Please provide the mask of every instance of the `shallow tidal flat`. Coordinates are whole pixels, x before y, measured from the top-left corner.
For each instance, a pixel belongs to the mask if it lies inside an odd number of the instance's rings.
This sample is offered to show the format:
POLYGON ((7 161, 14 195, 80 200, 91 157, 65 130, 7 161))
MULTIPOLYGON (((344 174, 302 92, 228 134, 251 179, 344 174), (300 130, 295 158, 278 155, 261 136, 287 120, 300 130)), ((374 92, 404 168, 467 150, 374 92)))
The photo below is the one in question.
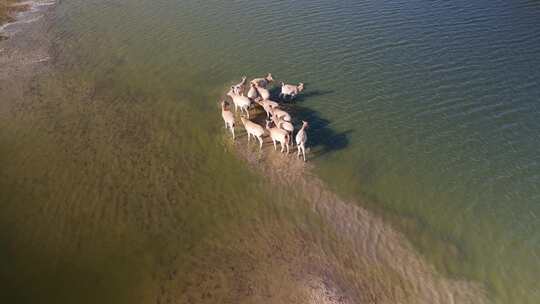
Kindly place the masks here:
MULTIPOLYGON (((339 2, 325 1, 249 1, 221 2, 136 0, 132 1, 72 0, 50 5, 51 18, 32 18, 8 26, 15 35, 0 44, 0 243, 0 278, 8 292, 0 294, 1 303, 453 303, 537 303, 538 293, 538 164, 538 69, 537 3, 529 1, 483 3, 466 1, 339 2), (310 121, 308 163, 275 152, 267 138, 262 155, 253 141, 249 147, 238 116, 236 143, 223 128, 218 103, 228 87, 242 75, 256 77, 272 72, 278 82, 306 82, 306 89, 288 109, 295 118, 310 121)), ((251 110, 260 119, 261 110, 251 110)))
POLYGON ((217 103, 224 87, 208 85, 201 91, 198 75, 184 76, 181 87, 172 92, 158 93, 159 82, 120 77, 129 66, 121 60, 113 60, 106 78, 95 78, 76 64, 78 57, 64 57, 63 49, 50 47, 51 64, 39 73, 19 75, 20 87, 0 88, 11 95, 2 103, 0 148, 2 201, 0 214, 2 258, 8 262, 0 273, 9 291, 2 296, 9 302, 31 303, 38 299, 43 303, 147 303, 161 302, 180 303, 251 303, 263 301, 267 303, 303 303, 308 299, 316 303, 430 303, 446 303, 450 297, 464 303, 480 303, 485 293, 475 284, 441 278, 411 247, 401 235, 363 209, 342 201, 329 191, 311 171, 311 165, 274 151, 267 139, 261 155, 254 146, 246 146, 246 136, 240 132, 238 141, 232 145, 228 132, 222 131, 217 103), (217 100, 209 105, 215 115, 208 117, 206 110, 189 107, 196 100, 217 100))

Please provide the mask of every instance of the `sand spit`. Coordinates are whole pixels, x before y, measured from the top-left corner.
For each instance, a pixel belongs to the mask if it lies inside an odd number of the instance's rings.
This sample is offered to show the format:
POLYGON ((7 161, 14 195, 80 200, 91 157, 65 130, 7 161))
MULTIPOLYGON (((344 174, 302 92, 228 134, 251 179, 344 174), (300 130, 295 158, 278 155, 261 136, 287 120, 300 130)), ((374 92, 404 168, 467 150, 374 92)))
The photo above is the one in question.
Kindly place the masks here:
MULTIPOLYGON (((258 146, 253 142, 247 147, 247 136, 241 130, 233 148, 253 168, 279 187, 290 187, 308 203, 312 211, 320 215, 326 225, 334 230, 338 243, 346 244, 346 248, 351 249, 348 253, 348 265, 341 266, 327 257, 321 257, 320 264, 326 267, 317 272, 318 276, 309 271, 302 271, 306 275, 298 277, 298 284, 305 289, 309 301, 300 301, 299 303, 460 303, 487 303, 487 295, 482 286, 471 282, 444 278, 437 274, 436 270, 421 257, 403 235, 356 203, 343 201, 328 189, 322 181, 313 174, 313 164, 303 162, 296 157, 296 148, 292 149, 290 156, 274 151, 271 140, 266 136, 262 154, 258 150, 258 146), (346 277, 342 273, 347 270, 363 273, 346 277)), ((260 112, 255 120, 264 121, 264 117, 260 112)), ((316 265, 304 265, 312 270, 316 265)))

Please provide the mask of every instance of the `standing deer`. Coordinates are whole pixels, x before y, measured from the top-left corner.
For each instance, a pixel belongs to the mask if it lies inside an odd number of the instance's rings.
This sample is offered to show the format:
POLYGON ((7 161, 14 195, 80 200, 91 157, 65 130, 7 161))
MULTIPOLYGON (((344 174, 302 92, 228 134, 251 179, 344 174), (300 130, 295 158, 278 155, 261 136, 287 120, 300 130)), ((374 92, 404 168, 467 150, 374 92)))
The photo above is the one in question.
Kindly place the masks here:
POLYGON ((256 85, 255 84, 255 88, 256 88, 259 95, 263 100, 268 100, 270 97, 270 93, 266 88, 256 85))
POLYGON ((283 153, 286 146, 286 151, 288 155, 289 151, 289 141, 290 141, 288 132, 279 128, 275 127, 271 127, 271 125, 272 121, 268 120, 266 120, 266 129, 269 131, 275 150, 277 150, 277 147, 276 142, 279 142, 281 146, 281 151, 279 152, 283 153))
POLYGON ((241 116, 241 120, 244 125, 246 131, 248 135, 248 144, 252 135, 253 136, 258 139, 260 146, 260 150, 262 151, 263 140, 262 137, 264 134, 264 128, 256 123, 253 122, 248 119, 244 118, 246 117, 241 116))
POLYGON ((239 107, 241 111, 245 111, 247 115, 248 119, 249 117, 249 108, 251 104, 251 100, 247 97, 240 95, 234 93, 234 87, 231 87, 231 90, 226 94, 231 97, 233 102, 235 106, 235 113, 239 107))
POLYGON ((256 78, 251 81, 251 83, 257 85, 261 87, 266 88, 268 84, 272 82, 274 80, 271 73, 268 73, 266 77, 262 78, 256 78))
POLYGON ((306 161, 305 150, 305 145, 307 141, 307 134, 305 130, 308 128, 308 124, 306 121, 302 121, 303 124, 301 128, 297 134, 295 140, 296 138, 297 150, 298 148, 297 157, 300 157, 300 153, 302 153, 304 162, 306 161))
POLYGON ((291 122, 292 118, 291 118, 290 114, 283 110, 276 107, 271 107, 272 111, 271 112, 272 116, 276 116, 276 117, 281 119, 285 121, 291 122))
POLYGON ((261 106, 262 106, 265 112, 266 112, 267 118, 270 118, 272 112, 272 108, 274 107, 278 107, 279 105, 277 102, 269 100, 256 100, 255 102, 261 106))
POLYGON ((250 88, 246 96, 252 100, 256 99, 259 95, 255 84, 251 83, 250 88))
POLYGON ((288 132, 289 136, 290 143, 292 144, 292 135, 294 131, 294 125, 290 122, 284 120, 276 116, 272 116, 272 118, 271 118, 275 126, 279 128, 288 132))
POLYGON ((281 92, 279 95, 280 98, 290 97, 291 100, 295 98, 299 93, 303 91, 304 87, 304 83, 299 83, 299 85, 292 85, 281 82, 281 92))
POLYGON ((233 92, 238 95, 243 95, 244 93, 246 81, 247 80, 246 76, 243 76, 241 82, 235 85, 234 86, 233 92))
POLYGON ((235 139, 235 121, 233 113, 228 109, 226 107, 228 104, 223 100, 222 102, 221 100, 222 117, 224 121, 225 125, 225 128, 230 130, 232 134, 233 140, 235 139))

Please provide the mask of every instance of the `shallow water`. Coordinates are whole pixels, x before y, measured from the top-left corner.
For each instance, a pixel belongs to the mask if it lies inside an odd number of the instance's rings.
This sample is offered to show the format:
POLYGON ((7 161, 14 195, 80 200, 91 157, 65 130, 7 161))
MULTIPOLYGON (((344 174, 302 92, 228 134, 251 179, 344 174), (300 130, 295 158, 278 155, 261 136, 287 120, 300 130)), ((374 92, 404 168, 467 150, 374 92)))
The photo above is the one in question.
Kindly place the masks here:
MULTIPOLYGON (((485 285, 492 300, 498 303, 537 303, 540 296, 537 284, 540 272, 539 169, 540 127, 538 117, 540 42, 537 13, 540 8, 536 1, 425 2, 417 1, 382 2, 274 1, 137 1, 122 4, 96 0, 62 2, 55 7, 53 72, 38 79, 15 115, 2 120, 1 156, 2 166, 2 239, 20 260, 34 259, 48 276, 64 278, 63 284, 73 283, 73 293, 60 295, 69 301, 85 293, 87 300, 129 301, 134 285, 151 289, 171 268, 183 274, 194 265, 213 265, 207 248, 222 248, 225 237, 262 225, 260 235, 285 234, 307 224, 308 230, 318 232, 318 220, 305 215, 301 207, 290 207, 287 192, 269 191, 263 178, 252 173, 227 150, 216 103, 228 85, 239 80, 241 75, 257 76, 272 72, 277 79, 291 83, 306 82, 306 90, 295 104, 296 117, 310 120, 311 161, 315 163, 317 172, 336 192, 361 202, 404 231, 428 261, 446 276, 472 279, 485 285), (71 262, 81 268, 47 266, 47 260, 56 258, 63 266, 71 262), (105 279, 112 264, 118 277, 105 279), (84 286, 100 288, 103 298, 84 286), (59 268, 74 272, 58 275, 59 268)), ((35 277, 36 269, 20 261, 1 274, 25 273, 13 282, 14 290, 24 290, 25 283, 35 277)), ((38 280, 34 294, 56 294, 49 284, 38 280)))

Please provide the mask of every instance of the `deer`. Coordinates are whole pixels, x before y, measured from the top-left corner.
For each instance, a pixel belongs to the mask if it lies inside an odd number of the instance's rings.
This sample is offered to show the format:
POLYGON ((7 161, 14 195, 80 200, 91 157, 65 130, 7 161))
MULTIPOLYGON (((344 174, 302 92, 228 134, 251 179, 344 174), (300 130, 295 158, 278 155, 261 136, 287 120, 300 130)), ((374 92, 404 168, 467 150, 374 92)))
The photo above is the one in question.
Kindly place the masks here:
POLYGON ((286 146, 286 152, 288 155, 289 151, 289 135, 286 131, 276 127, 271 127, 272 121, 270 120, 266 120, 266 129, 268 130, 274 146, 274 148, 277 152, 277 147, 276 142, 279 142, 281 146, 281 150, 280 153, 283 153, 286 146))
POLYGON ((280 109, 277 107, 272 107, 271 110, 272 110, 270 114, 272 114, 272 116, 276 116, 276 117, 281 119, 285 121, 291 122, 292 119, 291 118, 290 114, 281 109, 280 109))
POLYGON ((224 100, 221 101, 222 117, 224 121, 226 129, 230 129, 231 133, 232 133, 233 141, 235 140, 235 123, 234 114, 228 109, 225 107, 229 104, 224 100))
POLYGON ((291 100, 295 98, 298 94, 304 90, 304 85, 303 83, 299 83, 299 85, 292 85, 281 82, 281 92, 278 96, 283 99, 286 97, 290 97, 291 100))
POLYGON ((272 116, 272 118, 271 118, 275 126, 283 130, 287 131, 287 133, 289 134, 289 138, 291 145, 292 143, 292 137, 291 137, 294 131, 294 125, 290 122, 289 122, 277 117, 278 116, 272 116))
POLYGON ((243 76, 241 82, 237 83, 239 84, 234 85, 234 89, 233 91, 235 94, 242 95, 244 94, 244 92, 246 81, 247 80, 246 76, 243 76))
POLYGON ((251 83, 250 88, 246 96, 252 100, 256 99, 259 95, 255 84, 251 83))
POLYGON ((260 97, 264 100, 268 100, 270 97, 270 93, 266 88, 256 85, 255 86, 255 87, 260 97))
POLYGON ((252 120, 247 119, 243 116, 241 116, 241 120, 243 124, 248 135, 248 144, 250 141, 251 136, 258 139, 260 146, 260 151, 262 151, 263 140, 262 137, 263 136, 265 132, 263 127, 256 123, 251 121, 252 120))
POLYGON ((261 106, 266 113, 267 116, 266 117, 267 119, 270 118, 272 110, 272 107, 268 104, 264 103, 264 101, 258 100, 254 101, 261 106))
POLYGON ((277 102, 270 100, 256 100, 255 102, 261 106, 264 110, 266 112, 267 118, 270 118, 272 112, 272 108, 275 107, 279 107, 279 105, 277 102))
POLYGON ((304 121, 302 121, 302 126, 298 133, 296 134, 296 138, 295 138, 297 146, 297 157, 300 157, 301 152, 302 153, 304 162, 306 161, 305 150, 305 145, 307 141, 307 134, 305 130, 308 128, 308 122, 304 121))
POLYGON ((257 85, 261 87, 266 88, 268 84, 272 82, 274 80, 271 73, 268 73, 266 77, 262 78, 256 78, 252 80, 251 79, 251 83, 257 85))
POLYGON ((251 100, 247 97, 240 95, 234 93, 234 86, 232 86, 230 90, 227 94, 232 100, 235 106, 235 113, 239 107, 241 111, 245 111, 247 115, 248 120, 249 118, 249 108, 251 104, 251 100))

